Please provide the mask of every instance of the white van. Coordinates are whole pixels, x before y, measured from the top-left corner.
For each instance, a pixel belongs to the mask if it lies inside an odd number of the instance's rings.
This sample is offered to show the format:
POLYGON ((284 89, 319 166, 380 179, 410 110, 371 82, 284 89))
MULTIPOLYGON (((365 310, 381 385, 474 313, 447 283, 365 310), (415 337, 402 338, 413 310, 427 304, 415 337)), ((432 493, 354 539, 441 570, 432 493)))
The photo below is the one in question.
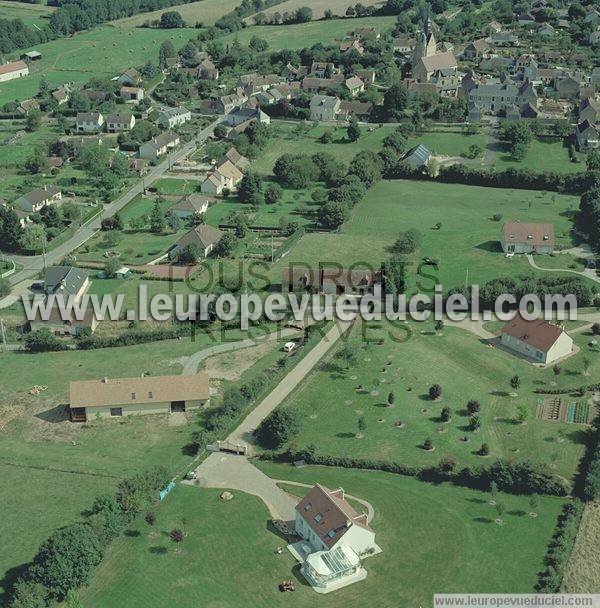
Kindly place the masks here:
POLYGON ((284 344, 283 349, 284 352, 291 352, 296 346, 297 345, 293 342, 288 342, 284 344))

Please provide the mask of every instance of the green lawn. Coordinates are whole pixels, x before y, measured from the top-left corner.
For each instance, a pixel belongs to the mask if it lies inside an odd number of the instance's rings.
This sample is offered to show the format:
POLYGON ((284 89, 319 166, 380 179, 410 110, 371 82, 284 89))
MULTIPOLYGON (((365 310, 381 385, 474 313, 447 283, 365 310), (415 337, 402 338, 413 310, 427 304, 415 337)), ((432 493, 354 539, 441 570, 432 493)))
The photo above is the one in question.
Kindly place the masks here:
POLYGON ((29 76, 0 84, 0 105, 15 99, 22 99, 31 97, 37 93, 40 81, 44 78, 53 87, 72 80, 77 85, 81 85, 94 77, 111 77, 133 66, 139 66, 150 60, 156 62, 160 44, 166 40, 171 40, 177 49, 182 47, 188 40, 197 36, 198 31, 193 28, 169 30, 123 27, 107 25, 76 34, 72 37, 58 39, 24 50, 37 50, 42 53, 42 59, 30 65, 31 72, 29 76))
POLYGON ((183 196, 195 192, 199 192, 201 182, 197 180, 188 180, 184 178, 165 177, 158 180, 154 183, 152 187, 155 188, 158 194, 167 195, 178 195, 183 196))
MULTIPOLYGON (((461 464, 483 464, 491 461, 476 454, 482 443, 489 443, 490 458, 529 459, 550 465, 560 475, 572 479, 584 450, 582 427, 537 421, 534 417, 538 396, 533 393, 535 388, 555 380, 551 369, 541 370, 509 354, 481 343, 475 335, 456 327, 446 327, 443 336, 435 336, 432 323, 391 324, 359 324, 354 327, 350 342, 357 354, 357 361, 348 368, 332 352, 309 380, 285 402, 285 407, 297 407, 304 417, 301 435, 293 440, 299 447, 313 442, 323 454, 390 460, 417 466, 436 465, 444 454, 453 454, 461 464), (466 403, 475 398, 481 403, 481 430, 474 433, 467 430, 466 403), (434 383, 440 384, 443 390, 442 399, 433 402, 427 398, 428 387, 434 383), (522 380, 518 398, 510 397, 509 379, 517 373, 522 380), (515 424, 517 405, 528 406, 530 417, 526 424, 515 424), (440 411, 447 406, 453 410, 452 422, 445 424, 439 421, 440 411), (358 419, 363 415, 368 426, 362 439, 356 439, 358 419), (427 437, 431 437, 436 450, 429 452, 420 447, 427 437), (556 441, 561 425, 568 439, 563 444, 556 441), (395 407, 387 408, 387 397, 392 390, 395 395, 395 407), (373 341, 365 350, 364 340, 373 341), (404 428, 397 428, 398 420, 405 424, 404 428), (470 437, 467 443, 461 440, 466 436, 470 437), (374 341, 382 338, 382 346, 374 341)), ((577 336, 576 341, 583 351, 564 362, 559 385, 571 387, 585 384, 600 373, 600 358, 586 346, 587 336, 577 336), (592 367, 589 378, 580 374, 584 355, 590 358, 592 367)))
POLYGON ((352 19, 338 19, 326 21, 315 21, 308 23, 283 26, 252 26, 218 39, 225 44, 238 40, 242 44, 248 44, 253 35, 268 40, 270 50, 291 49, 309 47, 317 43, 332 43, 337 39, 341 39, 348 31, 364 27, 376 27, 382 34, 393 28, 395 21, 395 17, 391 16, 382 17, 368 17, 352 19))
MULTIPOLYGON (((568 149, 560 140, 548 138, 546 139, 540 139, 534 138, 529 146, 528 150, 525 157, 522 161, 514 161, 508 152, 502 151, 498 151, 494 164, 495 168, 501 170, 510 167, 521 169, 527 169, 538 172, 547 171, 551 171, 563 173, 580 172, 585 171, 585 162, 574 163, 569 160, 568 149)), ((580 154, 578 158, 582 158, 580 154)))
MULTIPOLYGON (((234 491, 234 499, 229 502, 221 501, 218 490, 178 486, 157 510, 157 523, 152 531, 141 521, 111 547, 89 588, 82 592, 82 601, 88 608, 98 608, 127 604, 128 608, 197 605, 234 608, 242 603, 250 608, 293 604, 301 607, 319 605, 329 608, 350 608, 366 606, 428 606, 433 592, 531 592, 563 500, 543 497, 537 518, 529 518, 527 497, 501 496, 506 506, 505 525, 495 524, 496 510, 488 504, 489 495, 448 485, 436 486, 390 474, 309 467, 298 471, 283 465, 259 464, 267 474, 279 478, 322 483, 332 487, 342 486, 349 492, 371 501, 375 509, 374 528, 383 552, 363 562, 369 574, 365 581, 324 596, 317 596, 299 575, 297 565, 287 550, 278 555, 274 550, 285 543, 268 528, 268 511, 259 498, 234 491), (184 516, 187 535, 178 554, 168 538, 169 529, 180 525, 184 516), (292 596, 277 591, 279 581, 292 578, 298 583, 292 596)), ((303 488, 286 487, 295 494, 306 492, 303 488)))
POLYGON ((436 131, 426 132, 410 137, 407 143, 407 148, 420 144, 424 145, 435 155, 448 156, 457 157, 467 153, 470 145, 477 145, 484 149, 486 139, 484 135, 480 133, 469 135, 463 134, 462 132, 448 129, 444 130, 441 129, 436 131))
POLYGON ((155 234, 147 230, 134 232, 127 229, 111 234, 111 238, 115 238, 115 233, 117 241, 106 241, 106 233, 99 233, 76 251, 77 260, 84 261, 106 262, 105 251, 112 251, 117 252, 121 261, 129 265, 144 264, 159 258, 189 229, 183 226, 175 233, 168 229, 164 234, 155 234))

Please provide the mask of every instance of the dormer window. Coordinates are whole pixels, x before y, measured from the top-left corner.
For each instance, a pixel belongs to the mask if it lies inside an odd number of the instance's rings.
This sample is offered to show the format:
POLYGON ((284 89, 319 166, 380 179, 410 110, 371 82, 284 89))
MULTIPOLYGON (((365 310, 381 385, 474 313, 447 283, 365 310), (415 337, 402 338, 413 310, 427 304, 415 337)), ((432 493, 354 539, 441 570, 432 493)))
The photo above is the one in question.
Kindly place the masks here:
POLYGON ((549 235, 545 234, 543 237, 543 240, 549 240, 549 235))
POLYGON ((320 523, 322 521, 323 517, 322 513, 318 513, 314 518, 314 519, 316 523, 320 523))
POLYGON ((305 512, 306 511, 308 511, 312 508, 312 504, 311 503, 307 503, 304 507, 305 512))
POLYGON ((336 532, 334 529, 330 529, 327 533, 327 537, 332 538, 335 536, 336 532))
POLYGON ((527 238, 528 240, 532 240, 533 239, 533 235, 529 234, 528 234, 527 238))

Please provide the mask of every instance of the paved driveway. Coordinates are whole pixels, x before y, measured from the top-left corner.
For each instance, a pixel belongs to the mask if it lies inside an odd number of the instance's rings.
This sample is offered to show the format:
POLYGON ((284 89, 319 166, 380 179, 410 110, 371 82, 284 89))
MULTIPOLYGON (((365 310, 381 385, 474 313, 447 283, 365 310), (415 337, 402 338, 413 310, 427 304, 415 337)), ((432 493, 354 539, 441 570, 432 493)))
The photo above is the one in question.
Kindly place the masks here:
POLYGON ((245 456, 230 454, 223 452, 210 454, 197 469, 197 479, 193 481, 184 481, 183 483, 200 487, 206 487, 239 490, 259 497, 266 505, 272 517, 286 521, 294 520, 294 510, 297 501, 277 486, 276 482, 263 473, 249 462, 245 456))

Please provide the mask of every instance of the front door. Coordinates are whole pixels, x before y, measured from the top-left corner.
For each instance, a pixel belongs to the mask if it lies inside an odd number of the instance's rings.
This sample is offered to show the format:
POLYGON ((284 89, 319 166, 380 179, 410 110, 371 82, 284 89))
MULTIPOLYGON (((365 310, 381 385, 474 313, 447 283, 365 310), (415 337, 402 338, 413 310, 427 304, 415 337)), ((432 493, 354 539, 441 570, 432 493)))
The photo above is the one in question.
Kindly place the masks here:
POLYGON ((180 412, 186 412, 185 401, 174 401, 172 402, 171 403, 171 413, 180 412))

